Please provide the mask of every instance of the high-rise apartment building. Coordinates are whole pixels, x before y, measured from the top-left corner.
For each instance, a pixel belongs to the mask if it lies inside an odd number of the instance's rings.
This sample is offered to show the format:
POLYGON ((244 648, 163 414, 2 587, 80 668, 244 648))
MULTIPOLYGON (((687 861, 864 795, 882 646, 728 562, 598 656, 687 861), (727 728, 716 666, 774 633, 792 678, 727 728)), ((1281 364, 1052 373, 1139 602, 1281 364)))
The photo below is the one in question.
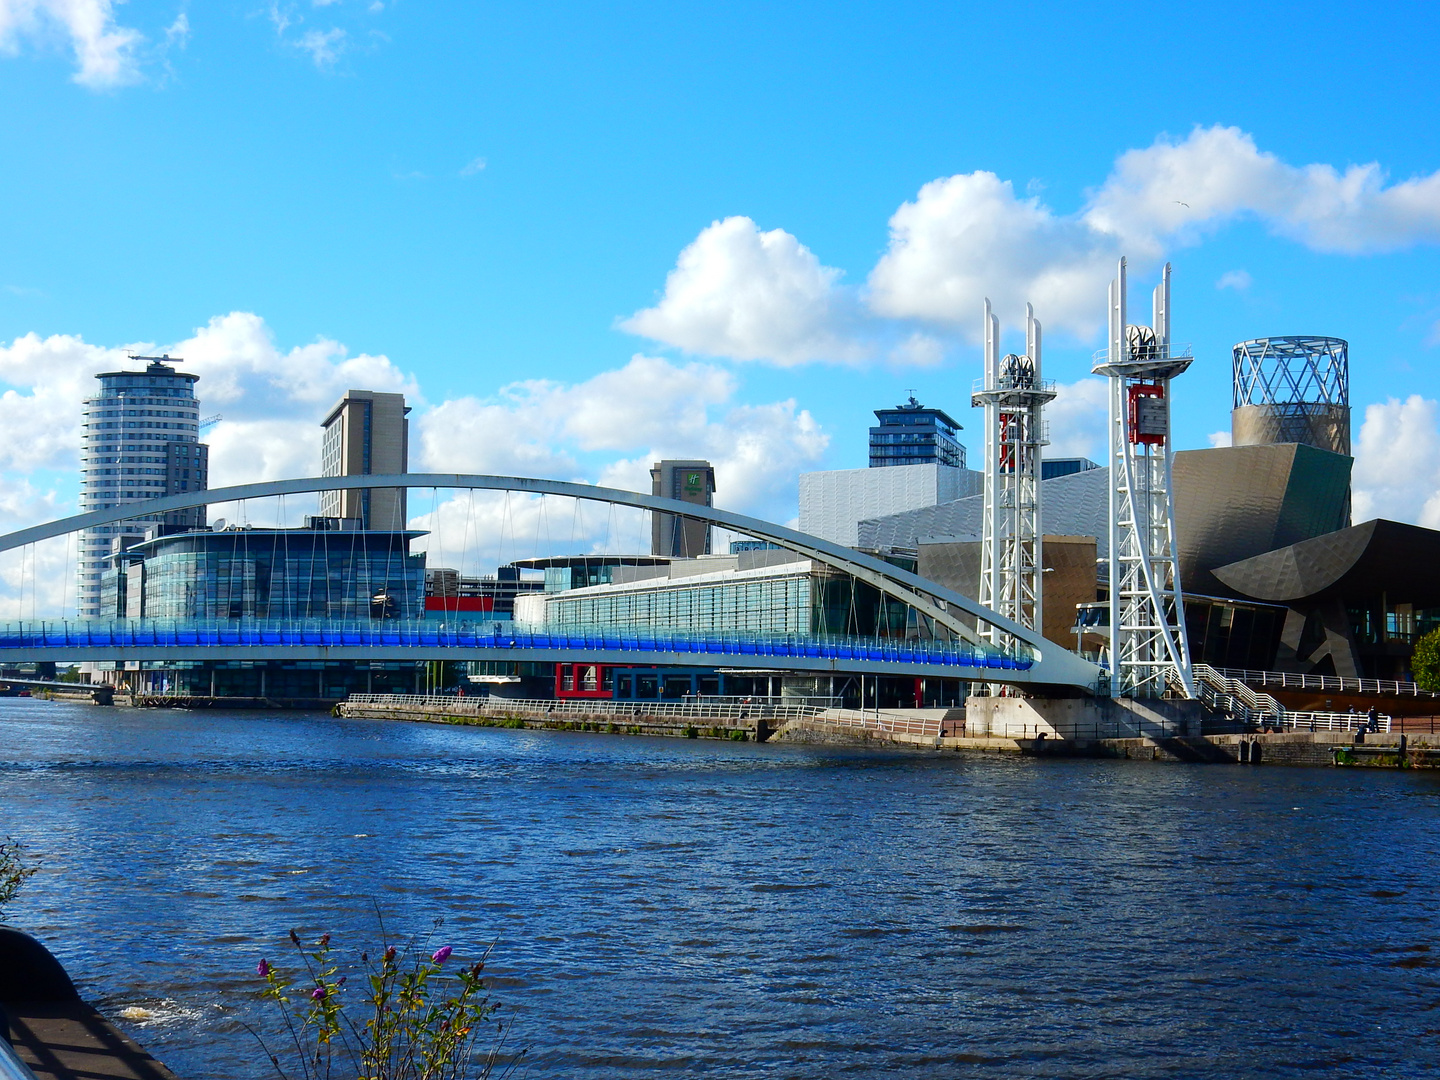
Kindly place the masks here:
POLYGON ((938 464, 962 469, 966 467, 965 448, 958 442, 957 435, 962 426, 942 410, 924 407, 912 394, 907 403, 888 409, 874 410, 879 424, 869 429, 869 464, 870 468, 926 464, 938 464))
MULTIPOLYGON (((131 360, 148 362, 144 370, 99 373, 100 393, 82 402, 81 512, 122 506, 208 487, 208 446, 199 442, 199 403, 193 391, 199 376, 175 370, 179 359, 164 357, 130 356, 131 360)), ((142 537, 147 532, 178 531, 206 524, 204 506, 161 515, 139 512, 127 521, 87 529, 81 534, 78 560, 77 611, 81 617, 99 617, 101 578, 111 556, 112 540, 118 536, 142 537)))
MULTIPOLYGON (((651 470, 652 494, 708 507, 712 505, 715 488, 714 469, 707 460, 665 460, 656 463, 651 470)), ((652 554, 672 557, 691 558, 711 553, 711 528, 708 522, 662 513, 652 513, 652 554)))
MULTIPOLYGON (((408 411, 402 394, 351 389, 334 406, 323 423, 321 476, 335 476, 400 474, 408 471, 408 411)), ((357 519, 365 530, 404 531, 406 520, 406 489, 382 488, 324 492, 320 496, 320 514, 325 517, 357 519)))

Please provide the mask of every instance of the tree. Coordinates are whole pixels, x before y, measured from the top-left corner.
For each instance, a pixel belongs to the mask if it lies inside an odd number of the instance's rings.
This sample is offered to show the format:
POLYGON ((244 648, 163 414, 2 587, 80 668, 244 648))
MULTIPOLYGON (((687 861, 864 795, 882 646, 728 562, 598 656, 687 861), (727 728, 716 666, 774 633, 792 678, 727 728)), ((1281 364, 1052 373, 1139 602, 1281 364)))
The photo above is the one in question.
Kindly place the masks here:
POLYGON ((1421 689, 1428 691, 1440 691, 1440 627, 1424 635, 1416 644, 1411 661, 1411 669, 1415 680, 1421 689))

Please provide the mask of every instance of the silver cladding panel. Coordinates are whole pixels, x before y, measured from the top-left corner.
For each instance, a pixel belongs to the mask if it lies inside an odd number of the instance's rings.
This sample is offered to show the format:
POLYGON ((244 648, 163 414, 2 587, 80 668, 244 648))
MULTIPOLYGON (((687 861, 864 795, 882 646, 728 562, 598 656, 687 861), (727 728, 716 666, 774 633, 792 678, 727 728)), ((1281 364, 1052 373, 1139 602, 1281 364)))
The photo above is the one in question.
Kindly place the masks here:
POLYGON ((1246 405, 1232 410, 1232 441, 1234 446, 1247 446, 1281 444, 1303 444, 1346 456, 1350 455, 1350 409, 1346 406, 1309 403, 1298 403, 1290 405, 1246 405))
MULTIPOLYGON (((1109 471, 1103 467, 1042 481, 1042 533, 1047 534, 1096 537, 1099 545, 1098 557, 1108 556, 1109 471)), ((869 550, 891 547, 914 548, 925 538, 969 538, 978 536, 982 526, 983 496, 976 495, 933 506, 859 521, 859 547, 869 550)))

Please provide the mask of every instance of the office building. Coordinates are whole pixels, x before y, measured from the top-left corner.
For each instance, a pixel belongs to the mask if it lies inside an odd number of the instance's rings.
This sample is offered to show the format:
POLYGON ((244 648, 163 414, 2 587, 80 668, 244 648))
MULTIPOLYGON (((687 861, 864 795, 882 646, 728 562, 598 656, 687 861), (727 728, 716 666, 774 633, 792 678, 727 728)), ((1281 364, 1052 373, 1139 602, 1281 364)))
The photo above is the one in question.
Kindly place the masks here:
POLYGON ((102 582, 106 618, 158 618, 192 620, 259 619, 330 619, 334 620, 419 619, 424 609, 425 555, 409 553, 409 543, 422 532, 373 532, 336 528, 334 519, 311 519, 300 529, 263 529, 233 526, 216 532, 206 529, 152 536, 121 547, 121 537, 102 582))
MULTIPOLYGON (((663 460, 655 464, 651 469, 652 494, 707 507, 712 506, 715 487, 714 469, 707 460, 663 460)), ((711 553, 711 527, 708 522, 662 513, 652 513, 652 555, 676 558, 692 558, 711 553)))
MULTIPOLYGON (((332 408, 323 423, 321 476, 381 475, 408 472, 408 411, 402 394, 351 389, 332 408)), ((404 531, 407 522, 405 489, 390 488, 322 492, 320 499, 321 517, 359 520, 362 529, 385 532, 404 531)))
MULTIPOLYGON (((82 413, 80 510, 90 512, 208 488, 208 446, 199 442, 199 403, 193 391, 199 376, 175 370, 179 358, 132 356, 131 360, 148 362, 143 370, 99 373, 100 392, 83 402, 82 413)), ((77 614, 84 619, 101 616, 101 580, 111 555, 112 539, 121 536, 140 537, 150 530, 176 531, 205 525, 204 506, 160 515, 138 511, 133 519, 85 530, 80 536, 77 566, 77 614)))
POLYGON ((890 409, 874 410, 879 424, 869 429, 869 466, 873 468, 928 464, 936 464, 962 469, 966 467, 965 448, 958 442, 957 435, 962 426, 942 410, 925 407, 911 394, 907 402, 890 409))
POLYGON ((861 521, 927 508, 979 493, 983 486, 983 473, 932 463, 869 469, 836 470, 806 473, 800 475, 799 530, 849 547, 872 547, 861 535, 861 521))

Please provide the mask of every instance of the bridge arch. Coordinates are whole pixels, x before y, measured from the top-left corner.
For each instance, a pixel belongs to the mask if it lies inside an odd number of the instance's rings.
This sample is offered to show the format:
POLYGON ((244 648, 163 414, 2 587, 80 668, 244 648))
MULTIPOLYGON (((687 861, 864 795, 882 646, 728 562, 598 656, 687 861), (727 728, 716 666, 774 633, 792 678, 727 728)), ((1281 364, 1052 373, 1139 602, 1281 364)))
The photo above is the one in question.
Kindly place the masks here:
POLYGON ((150 515, 219 503, 327 491, 401 487, 406 488, 505 491, 537 495, 554 495, 698 519, 780 545, 847 574, 908 605, 968 641, 978 643, 978 637, 955 613, 957 609, 1010 634, 1033 650, 1037 669, 1044 669, 1046 682, 1094 688, 1101 668, 952 589, 927 580, 884 561, 827 540, 757 518, 659 496, 560 480, 475 474, 407 473, 402 474, 314 477, 261 482, 186 493, 84 513, 0 535, 0 552, 128 519, 139 513, 150 515))

